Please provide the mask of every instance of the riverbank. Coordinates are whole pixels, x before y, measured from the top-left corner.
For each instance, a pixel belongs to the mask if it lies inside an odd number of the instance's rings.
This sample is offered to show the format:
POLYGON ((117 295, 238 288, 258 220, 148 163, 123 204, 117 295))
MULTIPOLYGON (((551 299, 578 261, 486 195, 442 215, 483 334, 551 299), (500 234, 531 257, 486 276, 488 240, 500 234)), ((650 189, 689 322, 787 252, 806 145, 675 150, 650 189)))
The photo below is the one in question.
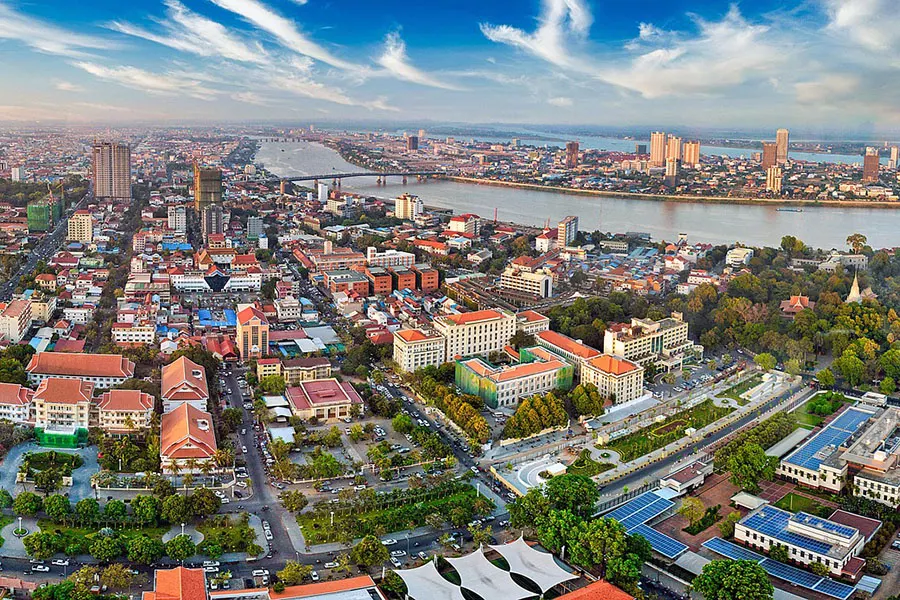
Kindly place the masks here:
POLYGON ((470 184, 542 191, 572 195, 609 197, 668 202, 751 205, 799 207, 854 207, 900 209, 900 202, 885 201, 837 200, 824 202, 815 200, 779 199, 709 196, 696 196, 665 194, 651 194, 615 191, 574 189, 565 187, 523 183, 454 176, 437 176, 438 179, 470 184))

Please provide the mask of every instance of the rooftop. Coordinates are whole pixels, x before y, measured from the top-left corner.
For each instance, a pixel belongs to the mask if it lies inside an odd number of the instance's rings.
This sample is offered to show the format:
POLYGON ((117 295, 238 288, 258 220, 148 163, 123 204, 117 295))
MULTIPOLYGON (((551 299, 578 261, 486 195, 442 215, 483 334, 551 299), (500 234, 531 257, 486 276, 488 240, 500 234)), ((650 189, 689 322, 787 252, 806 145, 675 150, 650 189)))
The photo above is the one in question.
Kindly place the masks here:
POLYGON ((298 410, 305 410, 317 406, 330 406, 350 403, 355 404, 362 404, 362 399, 349 382, 339 382, 334 378, 303 381, 297 386, 288 388, 286 392, 287 397, 298 410))
POLYGON ((550 330, 546 330, 536 334, 536 338, 543 341, 549 345, 557 347, 566 352, 582 359, 589 359, 600 356, 601 352, 580 342, 560 333, 550 330))
POLYGON ((34 400, 38 400, 58 404, 75 404, 83 402, 90 402, 95 384, 77 379, 49 378, 43 379, 34 394, 34 400))
POLYGON ((46 352, 40 352, 32 356, 26 370, 30 373, 45 375, 58 375, 88 377, 117 377, 128 378, 134 375, 135 364, 121 355, 111 354, 91 354, 89 361, 80 355, 68 353, 46 352))
POLYGON ((464 325, 495 320, 503 318, 505 314, 496 310, 488 309, 440 317, 442 319, 455 325, 464 325))
POLYGON ((610 354, 603 354, 588 361, 589 365, 601 371, 614 375, 622 375, 640 368, 636 364, 623 358, 616 357, 610 354))

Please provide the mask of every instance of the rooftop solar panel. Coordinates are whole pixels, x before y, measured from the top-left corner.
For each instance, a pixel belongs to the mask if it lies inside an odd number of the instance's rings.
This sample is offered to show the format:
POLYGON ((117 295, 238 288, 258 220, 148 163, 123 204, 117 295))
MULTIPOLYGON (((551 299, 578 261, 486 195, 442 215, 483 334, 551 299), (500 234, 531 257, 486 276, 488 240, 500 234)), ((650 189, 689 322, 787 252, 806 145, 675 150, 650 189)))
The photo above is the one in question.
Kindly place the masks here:
POLYGON ((826 577, 824 577, 813 589, 824 594, 837 598, 841 600, 845 600, 853 594, 855 588, 852 586, 838 582, 826 577))
POLYGON ((619 522, 627 529, 627 530, 644 523, 658 516, 673 506, 673 502, 663 499, 658 499, 651 504, 633 513, 619 522))
POLYGON ((803 512, 799 512, 789 519, 798 523, 812 527, 850 539, 854 537, 858 531, 855 528, 840 524, 803 512))
POLYGON ((790 566, 780 562, 767 558, 760 565, 771 575, 799 586, 806 588, 810 588, 819 583, 822 578, 821 576, 790 566))
POLYGON ((870 413, 853 408, 850 408, 812 438, 786 458, 785 462, 816 471, 825 457, 819 454, 824 449, 832 446, 837 447, 844 443, 851 435, 857 431, 862 424, 872 416, 870 413))
POLYGON ((648 541, 653 549, 660 554, 670 559, 674 559, 687 550, 688 546, 647 526, 642 524, 632 529, 629 533, 633 535, 641 535, 648 541))
POLYGON ((648 506, 661 498, 652 492, 647 492, 634 498, 606 515, 604 516, 621 521, 632 514, 648 506))
POLYGON ((762 555, 741 546, 725 540, 721 538, 714 537, 706 541, 701 545, 714 552, 733 560, 751 560, 756 562, 760 562, 766 558, 762 555))

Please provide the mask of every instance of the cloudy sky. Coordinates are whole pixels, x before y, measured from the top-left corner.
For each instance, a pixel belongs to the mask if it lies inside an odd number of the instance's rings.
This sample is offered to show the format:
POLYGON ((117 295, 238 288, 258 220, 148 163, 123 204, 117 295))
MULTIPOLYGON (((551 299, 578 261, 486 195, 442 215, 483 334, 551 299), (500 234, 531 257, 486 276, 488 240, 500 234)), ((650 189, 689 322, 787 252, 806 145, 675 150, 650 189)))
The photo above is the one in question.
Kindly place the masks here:
POLYGON ((132 121, 369 119, 622 125, 649 123, 736 128, 778 125, 852 130, 862 126, 884 131, 900 129, 900 12, 896 0, 745 0, 739 4, 716 0, 380 0, 0 0, 0 120, 132 121))

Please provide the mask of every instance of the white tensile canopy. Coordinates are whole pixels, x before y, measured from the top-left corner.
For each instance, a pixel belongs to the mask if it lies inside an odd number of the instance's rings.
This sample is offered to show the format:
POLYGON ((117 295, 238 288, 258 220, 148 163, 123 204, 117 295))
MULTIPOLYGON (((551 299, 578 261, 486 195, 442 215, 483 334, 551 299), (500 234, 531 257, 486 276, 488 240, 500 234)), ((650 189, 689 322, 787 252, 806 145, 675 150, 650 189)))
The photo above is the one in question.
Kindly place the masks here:
POLYGON ((483 547, 476 551, 463 557, 446 559, 459 573, 461 580, 461 586, 477 594, 482 598, 486 599, 521 600, 527 598, 534 597, 536 594, 521 587, 512 578, 510 573, 494 565, 483 555, 483 547))
POLYGON ((523 576, 537 584, 544 593, 560 583, 579 578, 577 575, 566 570, 559 565, 551 554, 540 551, 527 544, 522 536, 511 543, 489 546, 500 554, 501 554, 510 566, 510 571, 523 576))
POLYGON ((434 560, 415 568, 395 571, 404 581, 408 590, 408 596, 416 600, 464 600, 460 587, 447 580, 438 572, 436 564, 434 560))

